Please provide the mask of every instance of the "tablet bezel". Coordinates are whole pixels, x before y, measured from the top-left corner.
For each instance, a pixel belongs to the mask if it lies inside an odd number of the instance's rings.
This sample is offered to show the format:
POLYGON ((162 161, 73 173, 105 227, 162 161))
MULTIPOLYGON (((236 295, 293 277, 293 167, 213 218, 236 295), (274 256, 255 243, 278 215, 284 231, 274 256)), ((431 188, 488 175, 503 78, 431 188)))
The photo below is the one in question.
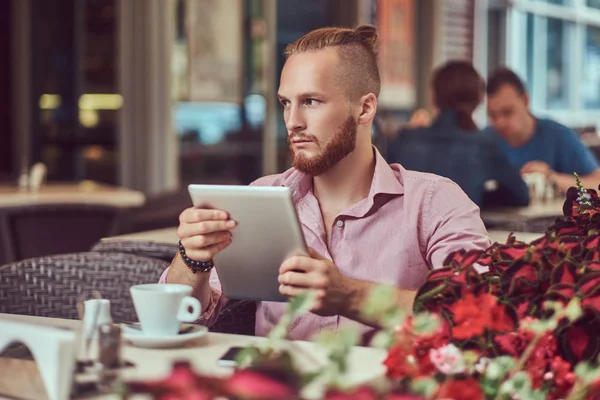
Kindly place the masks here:
POLYGON ((307 247, 301 225, 288 187, 278 186, 207 185, 200 184, 192 184, 187 187, 195 208, 221 209, 229 213, 231 218, 237 221, 237 226, 232 232, 232 244, 214 257, 215 266, 225 297, 233 299, 286 302, 287 298, 279 293, 278 275, 281 263, 288 257, 295 255, 308 255, 307 247))

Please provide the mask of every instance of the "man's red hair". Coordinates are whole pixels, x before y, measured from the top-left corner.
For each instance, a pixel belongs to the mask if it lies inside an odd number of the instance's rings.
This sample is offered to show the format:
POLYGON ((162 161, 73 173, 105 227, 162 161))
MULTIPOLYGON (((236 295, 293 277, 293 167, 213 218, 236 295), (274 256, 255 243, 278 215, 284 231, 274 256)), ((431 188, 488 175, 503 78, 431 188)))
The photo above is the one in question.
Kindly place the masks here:
POLYGON ((284 54, 287 59, 295 54, 309 52, 313 52, 332 47, 337 50, 340 60, 339 78, 341 83, 345 86, 351 97, 356 98, 372 93, 378 97, 381 84, 377 62, 378 38, 376 29, 369 25, 363 25, 354 29, 331 27, 321 28, 310 32, 286 47, 284 54))

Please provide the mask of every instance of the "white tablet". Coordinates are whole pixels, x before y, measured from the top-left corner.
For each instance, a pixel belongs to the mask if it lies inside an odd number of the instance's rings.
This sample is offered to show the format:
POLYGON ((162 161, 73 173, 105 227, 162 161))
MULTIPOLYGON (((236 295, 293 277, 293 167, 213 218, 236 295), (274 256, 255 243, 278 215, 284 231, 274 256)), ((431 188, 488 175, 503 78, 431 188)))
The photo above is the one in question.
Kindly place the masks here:
POLYGON ((233 232, 232 243, 214 258, 215 267, 222 286, 223 293, 227 298, 264 301, 287 301, 287 298, 279 293, 278 275, 280 266, 285 259, 294 255, 307 255, 308 253, 301 227, 292 201, 290 189, 286 187, 207 185, 189 185, 188 189, 194 206, 198 208, 220 209, 229 212, 230 218, 238 222, 233 232))

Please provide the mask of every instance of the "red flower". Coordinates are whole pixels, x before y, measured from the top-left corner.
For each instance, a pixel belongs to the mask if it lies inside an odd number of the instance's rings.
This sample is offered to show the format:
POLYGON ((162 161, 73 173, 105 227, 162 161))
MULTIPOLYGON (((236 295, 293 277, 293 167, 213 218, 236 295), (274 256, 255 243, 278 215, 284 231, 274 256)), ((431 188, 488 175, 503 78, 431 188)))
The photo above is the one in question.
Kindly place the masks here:
POLYGON ((180 362, 175 362, 171 373, 164 379, 145 381, 131 381, 126 384, 128 391, 132 393, 140 393, 151 394, 153 398, 162 399, 179 399, 202 400, 209 400, 213 398, 218 390, 221 380, 198 375, 194 371, 188 361, 182 361, 180 362))
POLYGON ((267 400, 294 399, 297 395, 297 391, 291 386, 279 381, 259 372, 250 370, 241 370, 235 372, 230 378, 225 381, 224 385, 227 393, 241 399, 262 399, 267 400))
POLYGON ((523 353, 534 337, 534 333, 524 329, 520 329, 514 332, 509 332, 503 335, 499 335, 494 338, 494 340, 500 347, 503 352, 508 354, 514 357, 519 358, 523 353))
POLYGON ((413 330, 413 321, 412 317, 408 317, 400 328, 395 333, 396 342, 389 350, 388 355, 384 363, 387 368, 387 376, 392 379, 397 380, 405 378, 412 378, 422 376, 428 376, 432 374, 437 370, 430 358, 429 353, 431 349, 436 349, 449 343, 449 328, 447 323, 442 320, 437 330, 429 335, 417 335, 413 330))
POLYGON ((452 379, 446 381, 439 387, 434 399, 470 400, 484 400, 484 394, 478 381, 472 378, 468 378, 466 379, 452 379))
POLYGON ((410 345, 406 345, 403 343, 399 343, 392 346, 389 351, 387 357, 384 361, 384 365, 387 367, 386 376, 395 380, 417 376, 419 370, 416 358, 414 354, 414 347, 410 345))
POLYGON ((452 329, 452 337, 460 340, 480 336, 484 333, 485 329, 490 329, 494 331, 506 331, 513 328, 514 324, 506 314, 502 306, 497 305, 497 299, 495 296, 485 293, 476 297, 470 293, 450 307, 453 314, 453 320, 455 324, 452 329))
POLYGON ((553 358, 550 364, 550 373, 546 377, 553 380, 553 388, 551 392, 551 399, 555 399, 566 398, 573 388, 575 381, 575 375, 573 371, 571 371, 571 365, 559 356, 553 358))

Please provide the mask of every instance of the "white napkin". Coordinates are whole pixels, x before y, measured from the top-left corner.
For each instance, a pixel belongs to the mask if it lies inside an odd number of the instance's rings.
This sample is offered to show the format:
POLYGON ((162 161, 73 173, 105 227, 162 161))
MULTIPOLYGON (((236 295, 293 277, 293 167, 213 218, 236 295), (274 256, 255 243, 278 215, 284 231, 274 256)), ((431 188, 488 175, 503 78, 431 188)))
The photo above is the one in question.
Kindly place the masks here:
POLYGON ((38 366, 49 400, 69 400, 72 386, 76 352, 76 332, 59 328, 0 319, 0 352, 12 343, 20 342, 26 345, 32 353, 38 366))

